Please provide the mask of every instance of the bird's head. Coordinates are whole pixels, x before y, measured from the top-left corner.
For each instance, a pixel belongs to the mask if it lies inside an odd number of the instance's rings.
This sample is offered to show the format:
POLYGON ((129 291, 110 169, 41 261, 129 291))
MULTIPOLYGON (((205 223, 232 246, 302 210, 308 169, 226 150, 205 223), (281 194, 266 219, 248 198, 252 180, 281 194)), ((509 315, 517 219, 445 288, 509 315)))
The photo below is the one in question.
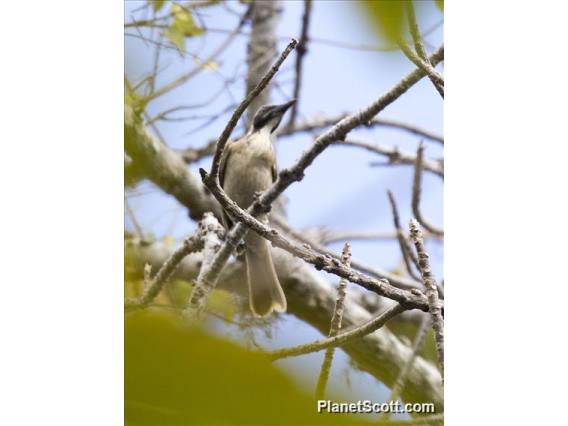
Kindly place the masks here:
POLYGON ((254 116, 252 130, 254 132, 259 131, 266 128, 270 133, 274 132, 279 125, 285 112, 297 101, 294 99, 284 104, 278 105, 267 105, 260 107, 254 116))

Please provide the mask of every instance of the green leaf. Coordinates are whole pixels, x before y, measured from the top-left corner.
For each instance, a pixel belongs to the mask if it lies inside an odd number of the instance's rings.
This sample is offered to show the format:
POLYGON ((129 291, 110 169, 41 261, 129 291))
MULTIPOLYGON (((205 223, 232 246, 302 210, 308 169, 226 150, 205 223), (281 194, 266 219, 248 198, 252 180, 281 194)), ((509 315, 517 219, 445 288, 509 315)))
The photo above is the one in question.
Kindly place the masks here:
POLYGON ((350 415, 318 414, 316 402, 313 397, 299 390, 280 369, 259 352, 253 352, 189 326, 174 314, 155 310, 147 310, 130 313, 125 316, 124 377, 125 425, 237 425, 265 424, 354 425, 363 424, 350 415))
POLYGON ((442 0, 434 0, 437 7, 443 14, 444 11, 444 1, 442 0))
POLYGON ((404 13, 405 1, 379 0, 368 0, 363 3, 369 17, 374 25, 382 35, 392 42, 395 42, 403 36, 405 17, 404 13))
POLYGON ((151 4, 154 11, 154 12, 158 12, 164 5, 165 4, 165 0, 149 0, 148 2, 151 4))
POLYGON ((173 25, 166 30, 163 34, 177 49, 181 54, 185 54, 185 36, 173 25))
POLYGON ((196 23, 192 15, 189 10, 179 5, 174 3, 172 6, 172 15, 175 17, 172 23, 172 27, 174 27, 182 34, 187 37, 191 37, 199 35, 203 33, 204 29, 199 27, 196 23))
POLYGON ((171 24, 163 34, 178 50, 182 56, 185 52, 185 37, 192 37, 197 36, 203 33, 204 29, 199 27, 196 23, 190 11, 175 2, 171 9, 173 19, 171 24))

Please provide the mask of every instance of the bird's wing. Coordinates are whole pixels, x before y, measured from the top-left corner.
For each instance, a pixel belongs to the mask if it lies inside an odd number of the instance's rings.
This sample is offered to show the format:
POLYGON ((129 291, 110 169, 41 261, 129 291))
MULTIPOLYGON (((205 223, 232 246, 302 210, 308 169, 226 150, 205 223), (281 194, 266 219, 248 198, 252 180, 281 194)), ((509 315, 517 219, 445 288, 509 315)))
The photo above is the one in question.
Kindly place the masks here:
POLYGON ((272 177, 272 183, 274 183, 277 179, 277 173, 278 175, 277 168, 276 158, 274 155, 274 159, 273 164, 271 169, 272 177))
POLYGON ((222 155, 220 163, 219 175, 220 183, 221 187, 224 187, 224 181, 225 171, 228 161, 229 158, 231 154, 234 142, 229 142, 225 147, 225 148, 222 155))

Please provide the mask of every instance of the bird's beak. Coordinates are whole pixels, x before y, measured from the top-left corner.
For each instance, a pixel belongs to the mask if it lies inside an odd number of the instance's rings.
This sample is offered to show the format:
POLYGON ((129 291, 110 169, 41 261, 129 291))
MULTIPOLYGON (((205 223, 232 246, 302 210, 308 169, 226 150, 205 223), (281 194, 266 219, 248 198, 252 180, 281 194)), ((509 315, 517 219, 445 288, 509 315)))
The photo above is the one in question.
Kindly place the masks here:
POLYGON ((296 99, 292 99, 292 100, 284 104, 276 106, 276 110, 282 114, 283 115, 296 101, 296 99))

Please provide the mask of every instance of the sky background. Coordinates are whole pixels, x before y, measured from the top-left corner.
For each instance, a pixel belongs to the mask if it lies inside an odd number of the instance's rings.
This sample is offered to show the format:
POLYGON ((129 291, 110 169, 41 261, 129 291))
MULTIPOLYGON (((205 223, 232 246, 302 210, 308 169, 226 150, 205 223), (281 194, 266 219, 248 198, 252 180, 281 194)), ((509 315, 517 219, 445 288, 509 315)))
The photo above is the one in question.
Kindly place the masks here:
MULTIPOLYGON (((302 92, 299 97, 299 120, 320 115, 330 116, 358 110, 375 100, 415 68, 401 53, 357 50, 328 45, 316 39, 329 39, 358 45, 385 46, 357 1, 314 1, 310 27, 311 42, 304 60, 302 92)), ((406 225, 411 217, 410 205, 413 170, 409 166, 369 167, 371 162, 384 160, 379 155, 349 147, 331 147, 318 157, 301 182, 293 184, 286 192, 288 221, 296 229, 324 226, 335 230, 393 232, 393 225, 386 189, 392 190, 399 206, 402 224, 406 225)), ((221 89, 228 78, 235 77, 226 90, 204 108, 184 112, 178 115, 217 116, 216 120, 199 130, 208 118, 174 122, 157 122, 158 130, 171 148, 201 147, 219 135, 234 109, 229 107, 243 100, 247 36, 241 34, 216 60, 218 67, 215 71, 205 70, 177 89, 151 102, 146 109, 151 117, 172 107, 205 102, 221 89)), ((172 236, 178 241, 196 228, 183 207, 147 181, 128 192, 128 202, 142 228, 158 238, 172 236)), ((428 79, 423 79, 379 115, 407 122, 442 135, 443 102, 428 79)), ((227 5, 200 9, 197 20, 209 30, 202 36, 186 40, 187 51, 203 59, 226 39, 227 35, 213 30, 234 28, 245 8, 236 1, 227 5)), ((350 369, 347 356, 338 349, 332 368, 329 390, 345 389, 340 394, 343 400, 371 399, 380 401, 388 395, 385 387, 370 375, 350 369)), ((130 81, 135 83, 152 71, 154 47, 138 38, 138 33, 150 38, 151 30, 142 28, 139 33, 133 29, 126 29, 125 46, 125 71, 130 81)), ((318 332, 289 314, 277 322, 271 339, 258 332, 257 341, 269 347, 280 347, 307 342, 322 336, 318 332)), ((395 269, 400 263, 400 252, 396 242, 352 242, 353 258, 382 269, 395 269)), ((417 136, 397 130, 377 127, 350 132, 353 138, 414 152, 420 140, 417 136)), ((439 177, 424 173, 421 212, 433 225, 442 226, 443 182, 439 177)), ((425 38, 429 53, 443 42, 443 16, 432 2, 415 2, 421 31, 433 29, 425 38)), ((319 353, 278 362, 299 383, 314 389, 323 355, 319 353)), ((196 66, 196 59, 190 55, 183 57, 175 50, 161 49, 160 71, 156 84, 158 88, 196 66)), ((288 38, 299 36, 304 4, 299 1, 285 1, 278 27, 278 52, 284 48, 288 38)), ((277 144, 279 168, 289 166, 311 145, 312 137, 308 132, 296 136, 283 138, 277 144)), ((290 98, 293 90, 295 57, 291 54, 276 77, 277 86, 272 91, 273 103, 280 103, 290 98)), ((443 245, 430 241, 427 245, 436 279, 442 280, 443 245)), ((125 21, 147 18, 148 8, 137 11, 145 2, 129 1, 125 3, 125 21)), ((443 156, 442 145, 425 140, 427 158, 438 158, 443 156)), ((218 332, 238 340, 240 331, 231 327, 220 327, 218 332)), ((210 157, 190 167, 195 171, 200 167, 209 168, 210 157)), ((125 229, 133 230, 131 219, 125 215, 125 229)), ((341 252, 342 242, 329 246, 333 251, 341 252)), ((336 285, 336 277, 323 273, 327 280, 336 285)), ((238 126, 233 135, 241 134, 242 128, 238 126)))

